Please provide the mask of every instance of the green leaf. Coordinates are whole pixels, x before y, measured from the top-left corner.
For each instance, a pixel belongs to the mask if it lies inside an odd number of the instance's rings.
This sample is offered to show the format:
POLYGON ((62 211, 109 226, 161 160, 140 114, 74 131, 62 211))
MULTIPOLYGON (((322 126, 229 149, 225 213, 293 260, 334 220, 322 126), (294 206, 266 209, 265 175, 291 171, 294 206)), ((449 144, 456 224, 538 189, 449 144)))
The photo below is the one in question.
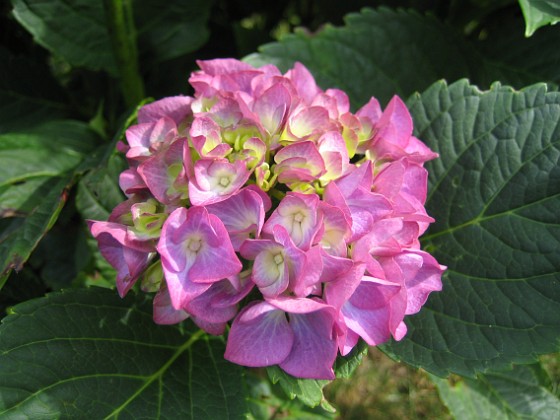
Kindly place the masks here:
POLYGON ((52 177, 61 175, 72 169, 76 168, 82 161, 85 155, 91 151, 98 140, 97 136, 85 123, 67 120, 50 122, 23 132, 7 133, 0 136, 0 187, 24 181, 38 177, 52 177))
POLYGON ((0 134, 26 128, 40 124, 50 119, 64 118, 69 115, 69 110, 64 101, 64 95, 61 89, 50 75, 47 67, 24 57, 15 57, 7 50, 0 47, 0 89, 0 134))
POLYGON ((530 37, 539 28, 543 26, 560 22, 560 4, 555 0, 518 0, 524 16, 526 24, 525 36, 530 37))
POLYGON ((429 192, 426 208, 436 221, 421 241, 424 247, 448 268, 441 293, 433 293, 420 314, 407 319, 408 333, 404 339, 383 347, 391 356, 439 375, 451 372, 471 376, 478 372, 505 369, 513 363, 528 363, 535 360, 536 355, 558 351, 560 340, 560 220, 560 92, 547 92, 546 85, 535 85, 519 91, 497 85, 483 93, 464 80, 448 86, 443 82, 436 83, 425 92, 412 98, 409 105, 415 124, 415 135, 424 140, 441 157, 429 163, 429 192))
POLYGON ((209 34, 206 24, 209 18, 213 0, 193 0, 187 1, 175 0, 166 2, 165 7, 161 7, 161 2, 156 0, 135 2, 134 6, 135 19, 137 23, 138 41, 140 52, 151 64, 175 58, 198 49, 208 40, 209 34))
POLYGON ((296 397, 309 407, 314 407, 320 404, 327 404, 326 407, 330 407, 323 395, 323 389, 330 381, 326 380, 306 379, 297 378, 290 375, 285 372, 280 368, 275 365, 266 368, 269 378, 274 384, 278 383, 289 398, 292 399, 296 398, 296 397))
POLYGON ((359 365, 362 363, 362 359, 367 355, 369 347, 366 342, 360 339, 358 343, 347 356, 344 357, 340 356, 336 358, 334 370, 337 378, 350 378, 359 365))
MULTIPOLYGON (((323 394, 323 388, 331 382, 327 380, 304 379, 293 377, 285 372, 277 366, 267 367, 268 376, 274 384, 278 383, 283 390, 290 399, 298 398, 302 402, 310 407, 315 407, 319 405, 328 412, 333 412, 336 410, 328 403, 323 394)), ((346 357, 338 356, 335 362, 334 369, 337 378, 349 378, 355 370, 360 364, 363 358, 367 353, 368 345, 361 339, 351 352, 346 357)))
POLYGON ((7 133, 0 136, 0 214, 0 251, 0 286, 4 282, 12 269, 20 270, 45 233, 53 226, 68 197, 68 192, 74 181, 74 171, 80 164, 98 139, 86 124, 73 121, 60 121, 45 124, 25 132, 7 133))
POLYGON ((70 290, 20 304, 11 309, 11 315, 4 319, 0 331, 0 416, 8 418, 162 418, 214 419, 219 418, 243 418, 247 410, 241 367, 228 363, 223 359, 224 345, 221 339, 182 329, 176 326, 159 326, 153 323, 150 302, 132 294, 121 300, 114 291, 98 288, 70 290))
POLYGON ((317 79, 318 84, 325 88, 336 87, 342 89, 349 95, 352 105, 356 108, 368 102, 372 94, 384 104, 394 95, 408 96, 414 92, 423 90, 439 79, 455 80, 466 77, 484 86, 497 79, 495 74, 489 75, 482 57, 454 29, 443 24, 434 18, 407 11, 395 11, 385 8, 374 10, 364 9, 361 14, 351 14, 345 17, 345 26, 339 28, 328 26, 316 34, 299 31, 284 38, 280 42, 263 46, 259 53, 245 58, 250 64, 259 66, 269 63, 275 64, 285 72, 296 60, 306 65, 317 79))
POLYGON ((551 391, 546 381, 543 381, 543 372, 539 364, 524 366, 515 366, 512 370, 508 371, 479 376, 478 380, 467 379, 451 384, 448 380, 432 377, 438 388, 441 397, 455 418, 462 419, 496 420, 507 419, 524 419, 543 420, 558 419, 560 415, 560 400, 551 391))
POLYGON ((122 156, 114 154, 110 157, 106 167, 97 168, 91 171, 80 180, 76 199, 76 205, 84 219, 99 220, 107 220, 109 215, 115 206, 123 202, 126 198, 120 189, 118 182, 119 174, 126 168, 122 156))
MULTIPOLYGON (((104 70, 117 75, 117 66, 113 53, 103 2, 84 0, 51 0, 47 2, 36 0, 12 0, 14 17, 34 36, 36 42, 75 66, 88 68, 92 70, 104 70)), ((205 27, 212 1, 199 0, 186 2, 178 0, 167 1, 164 8, 158 0, 134 2, 134 11, 140 55, 152 63, 171 58, 193 51, 202 45, 208 39, 208 32, 205 27)))
POLYGON ((69 175, 49 178, 48 183, 48 190, 43 196, 35 195, 29 198, 31 210, 27 212, 17 212, 4 219, 0 219, 0 288, 12 270, 20 271, 24 264, 45 234, 54 224, 68 197, 68 191, 73 182, 73 175, 69 175))

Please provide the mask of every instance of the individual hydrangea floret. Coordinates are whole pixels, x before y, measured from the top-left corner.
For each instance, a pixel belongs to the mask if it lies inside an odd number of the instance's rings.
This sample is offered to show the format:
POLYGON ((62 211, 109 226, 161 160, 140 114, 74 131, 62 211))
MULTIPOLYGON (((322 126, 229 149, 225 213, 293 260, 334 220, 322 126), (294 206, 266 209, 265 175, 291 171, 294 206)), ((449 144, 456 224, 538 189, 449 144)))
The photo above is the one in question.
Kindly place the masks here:
POLYGON ((127 199, 114 209, 108 221, 88 222, 102 254, 116 270, 116 288, 122 297, 134 287, 153 294, 154 321, 159 324, 174 324, 189 319, 210 335, 227 334, 226 360, 249 367, 278 366, 289 374, 301 378, 334 379, 333 364, 338 354, 347 355, 361 339, 374 347, 392 338, 399 341, 406 333, 405 317, 421 310, 431 292, 441 290, 444 267, 420 247, 420 238, 434 220, 426 213, 427 175, 424 163, 438 156, 413 135, 413 121, 402 99, 394 96, 384 110, 375 97, 353 114, 348 96, 340 89, 321 90, 307 68, 298 62, 283 75, 273 64, 257 68, 232 58, 198 62, 200 69, 188 78, 195 95, 164 98, 140 108, 137 123, 126 130, 126 142, 117 145, 130 164, 118 180, 127 199))

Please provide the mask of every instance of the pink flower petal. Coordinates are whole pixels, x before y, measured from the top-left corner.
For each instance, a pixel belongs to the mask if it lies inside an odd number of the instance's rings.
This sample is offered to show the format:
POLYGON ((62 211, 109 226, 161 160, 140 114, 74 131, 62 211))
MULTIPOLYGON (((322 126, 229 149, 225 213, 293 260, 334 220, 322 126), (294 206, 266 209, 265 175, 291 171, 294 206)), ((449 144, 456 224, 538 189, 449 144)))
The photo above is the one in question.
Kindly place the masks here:
POLYGON ((193 99, 192 97, 184 96, 174 96, 165 98, 144 106, 138 111, 138 119, 139 123, 153 122, 165 116, 169 117, 178 125, 185 120, 188 116, 192 114, 191 107, 193 99))
POLYGON ((284 312, 265 302, 251 304, 242 310, 235 319, 231 327, 224 356, 226 360, 245 366, 255 367, 276 365, 284 361, 290 352, 294 341, 294 334, 288 323, 286 316, 284 312))

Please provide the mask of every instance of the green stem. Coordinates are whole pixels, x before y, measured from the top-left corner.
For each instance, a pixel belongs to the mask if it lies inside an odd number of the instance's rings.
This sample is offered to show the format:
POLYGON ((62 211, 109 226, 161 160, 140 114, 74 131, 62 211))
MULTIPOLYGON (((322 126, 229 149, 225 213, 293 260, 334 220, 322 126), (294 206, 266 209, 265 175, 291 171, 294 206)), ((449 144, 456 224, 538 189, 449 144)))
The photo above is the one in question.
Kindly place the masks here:
POLYGON ((121 89, 126 105, 129 107, 135 106, 145 97, 143 81, 140 75, 138 67, 138 57, 136 39, 136 33, 133 16, 132 5, 132 0, 104 0, 105 11, 107 16, 108 27, 113 47, 113 50, 118 69, 121 89))

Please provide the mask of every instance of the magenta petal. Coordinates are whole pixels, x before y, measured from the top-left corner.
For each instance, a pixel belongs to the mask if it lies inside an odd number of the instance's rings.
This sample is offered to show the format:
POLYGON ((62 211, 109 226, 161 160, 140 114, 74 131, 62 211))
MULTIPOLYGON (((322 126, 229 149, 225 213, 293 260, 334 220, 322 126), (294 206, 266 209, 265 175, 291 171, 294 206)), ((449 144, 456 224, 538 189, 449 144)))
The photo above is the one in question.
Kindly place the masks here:
POLYGON ((245 366, 255 367, 268 366, 278 364, 285 360, 293 347, 294 335, 289 325, 284 312, 265 302, 258 302, 243 309, 235 319, 230 330, 224 357, 231 362, 245 366))
POLYGON ((297 377, 313 379, 325 379, 329 380, 336 379, 332 367, 335 360, 338 348, 337 339, 333 335, 333 330, 334 322, 333 315, 330 311, 320 310, 311 313, 303 314, 289 314, 290 322, 290 326, 294 334, 294 340, 292 350, 287 358, 279 364, 281 368, 291 375, 297 377))

